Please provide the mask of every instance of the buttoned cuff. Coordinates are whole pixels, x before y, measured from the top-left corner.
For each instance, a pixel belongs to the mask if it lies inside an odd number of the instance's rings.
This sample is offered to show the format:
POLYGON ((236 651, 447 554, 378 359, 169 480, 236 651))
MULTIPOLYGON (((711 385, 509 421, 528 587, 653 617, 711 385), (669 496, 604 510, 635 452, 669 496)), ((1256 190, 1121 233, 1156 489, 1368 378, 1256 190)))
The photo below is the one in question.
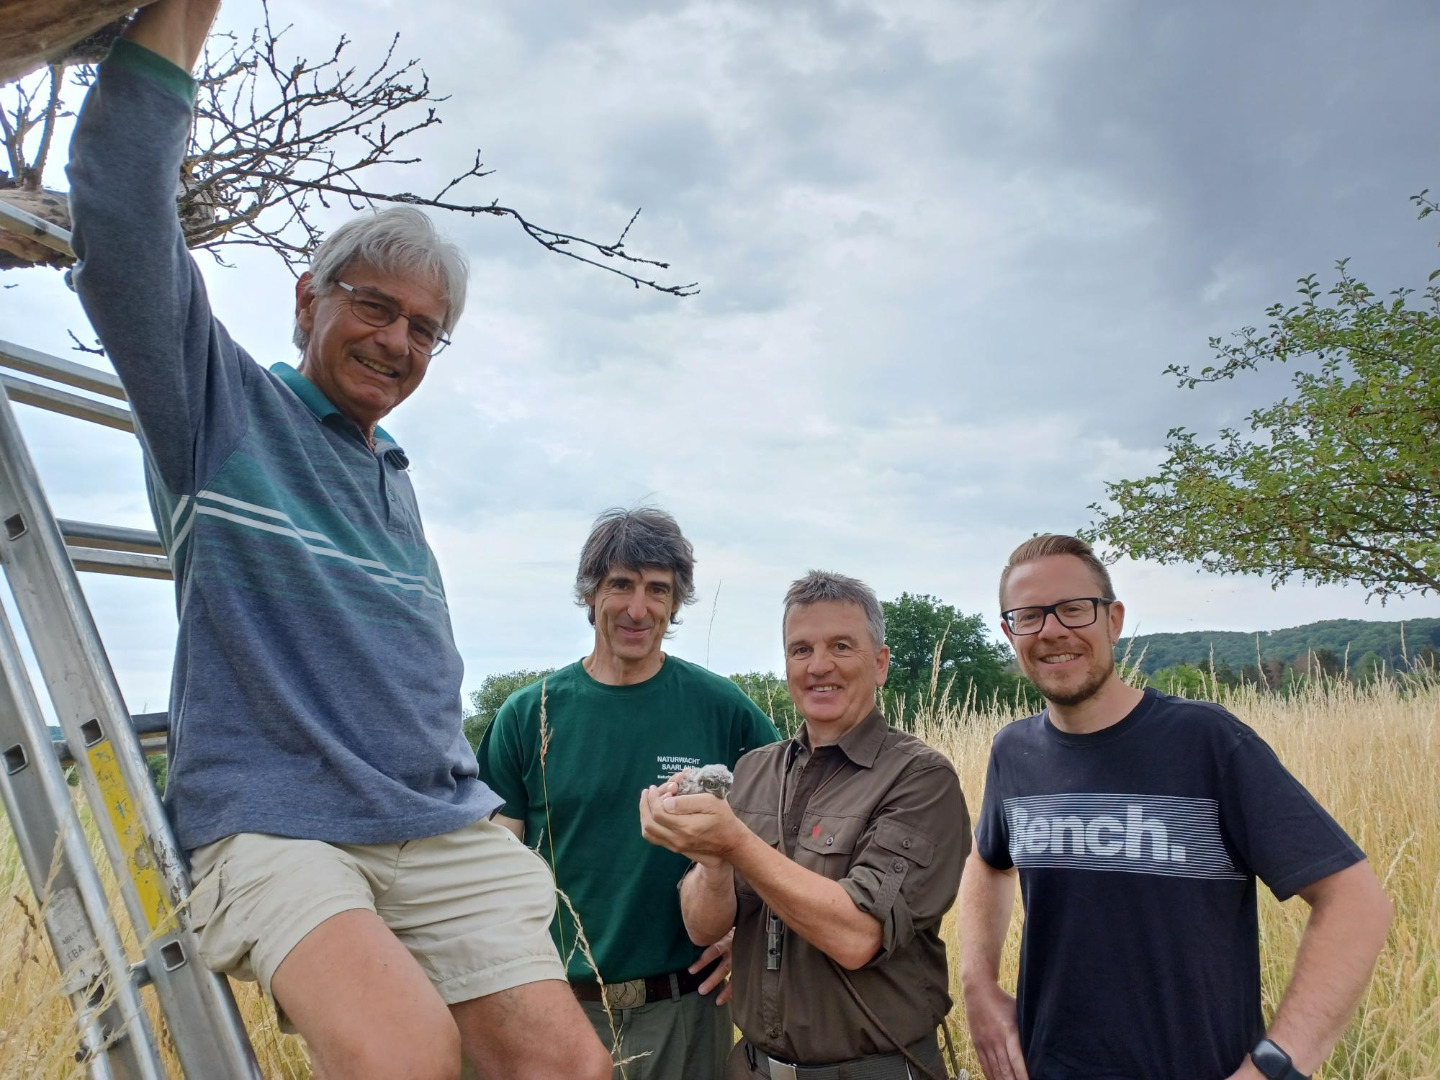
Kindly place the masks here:
POLYGON ((839 883, 859 909, 879 920, 882 925, 882 947, 876 958, 882 958, 906 946, 914 939, 915 929, 910 907, 902 892, 907 876, 930 865, 934 855, 934 844, 916 829, 896 820, 883 820, 877 824, 871 839, 857 858, 850 871, 839 883))
POLYGON ((904 870, 880 875, 868 867, 859 867, 849 876, 839 882, 859 910, 880 920, 882 930, 881 948, 866 966, 870 966, 902 949, 915 939, 915 929, 909 906, 899 889, 905 875, 904 870))

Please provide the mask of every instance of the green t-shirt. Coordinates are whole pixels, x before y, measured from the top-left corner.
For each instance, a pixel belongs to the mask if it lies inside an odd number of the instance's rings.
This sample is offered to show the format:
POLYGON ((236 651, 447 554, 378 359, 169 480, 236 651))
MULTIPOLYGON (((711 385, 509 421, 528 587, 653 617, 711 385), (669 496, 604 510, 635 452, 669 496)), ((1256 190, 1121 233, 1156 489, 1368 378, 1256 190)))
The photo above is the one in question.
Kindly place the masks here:
MULTIPOLYGON (((481 779, 506 801, 499 813, 525 822, 525 838, 553 868, 559 888, 570 898, 604 982, 618 982, 680 970, 693 963, 701 951, 690 942, 682 922, 676 886, 689 864, 687 858, 646 842, 639 831, 639 792, 685 767, 721 763, 731 768, 746 751, 779 740, 773 724, 730 680, 669 655, 658 673, 644 683, 617 687, 596 682, 578 661, 511 695, 488 728, 478 752, 481 779), (544 689, 544 751, 542 756, 542 684, 544 689)), ((595 977, 576 941, 575 921, 561 899, 552 931, 571 978, 595 977)))

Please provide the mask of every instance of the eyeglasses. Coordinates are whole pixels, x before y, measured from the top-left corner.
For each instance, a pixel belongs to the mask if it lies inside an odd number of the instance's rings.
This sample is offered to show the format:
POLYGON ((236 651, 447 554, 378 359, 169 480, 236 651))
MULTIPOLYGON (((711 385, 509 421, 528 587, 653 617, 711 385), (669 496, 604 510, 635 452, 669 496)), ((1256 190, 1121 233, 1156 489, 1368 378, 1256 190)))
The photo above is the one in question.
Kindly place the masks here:
POLYGON ((402 317, 406 318, 409 344, 416 352, 433 357, 451 342, 435 323, 428 319, 405 313, 394 299, 377 291, 359 288, 342 281, 335 283, 349 295, 345 298, 354 314, 363 322, 377 328, 387 327, 402 317))
POLYGON ((1075 629, 1086 627, 1097 622, 1099 605, 1114 603, 1111 599, 1096 597, 1085 597, 1065 600, 1049 605, 1020 607, 1002 612, 1001 617, 1012 634, 1020 636, 1032 635, 1041 631, 1048 615, 1053 614, 1059 623, 1066 628, 1075 629))

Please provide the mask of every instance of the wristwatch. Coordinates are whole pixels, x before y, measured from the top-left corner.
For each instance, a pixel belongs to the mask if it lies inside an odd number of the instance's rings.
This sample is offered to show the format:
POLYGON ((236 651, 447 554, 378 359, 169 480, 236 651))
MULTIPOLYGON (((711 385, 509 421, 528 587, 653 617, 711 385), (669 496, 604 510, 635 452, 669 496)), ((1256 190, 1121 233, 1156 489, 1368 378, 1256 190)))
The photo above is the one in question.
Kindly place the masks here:
POLYGON ((1290 1056, 1280 1047, 1268 1038, 1262 1038, 1250 1053, 1251 1060, 1260 1073, 1269 1080, 1310 1080, 1307 1076, 1294 1068, 1290 1056))

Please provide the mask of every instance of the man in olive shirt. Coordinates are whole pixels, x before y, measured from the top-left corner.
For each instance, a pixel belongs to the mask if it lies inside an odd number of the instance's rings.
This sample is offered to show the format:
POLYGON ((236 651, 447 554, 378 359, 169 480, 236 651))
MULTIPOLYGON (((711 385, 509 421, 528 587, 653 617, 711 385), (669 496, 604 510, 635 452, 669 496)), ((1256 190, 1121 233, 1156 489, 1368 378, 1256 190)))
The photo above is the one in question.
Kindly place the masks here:
POLYGON ((971 837, 968 815, 955 771, 947 759, 914 737, 889 726, 873 704, 889 668, 883 614, 873 591, 856 579, 814 571, 792 585, 786 597, 783 624, 788 688, 805 725, 794 739, 750 752, 739 762, 729 803, 709 795, 678 796, 673 782, 647 789, 641 799, 642 830, 648 840, 691 857, 697 864, 681 883, 681 906, 688 932, 698 945, 720 940, 734 926, 734 1013, 744 1038, 730 1056, 727 1077, 833 1078, 863 1073, 867 1080, 943 1077, 935 1030, 952 1006, 940 921, 955 899, 971 837))

